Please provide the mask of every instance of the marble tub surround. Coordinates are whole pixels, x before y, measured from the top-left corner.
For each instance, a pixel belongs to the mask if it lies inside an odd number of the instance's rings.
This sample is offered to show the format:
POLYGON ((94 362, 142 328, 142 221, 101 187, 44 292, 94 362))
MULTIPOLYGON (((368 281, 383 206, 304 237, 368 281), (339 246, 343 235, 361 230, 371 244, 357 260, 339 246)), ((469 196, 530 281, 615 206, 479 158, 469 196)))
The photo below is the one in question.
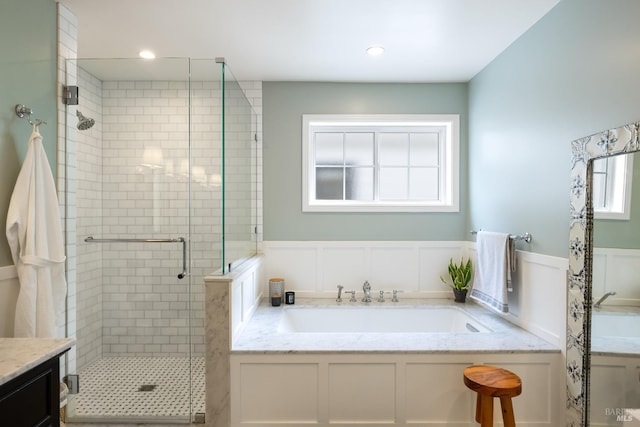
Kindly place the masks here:
POLYGON ((70 349, 76 342, 75 338, 64 338, 60 339, 46 338, 0 338, 0 385, 4 384, 46 361, 70 349))
POLYGON ((205 399, 206 425, 216 427, 228 427, 230 423, 230 361, 232 337, 235 331, 239 331, 254 311, 258 303, 260 294, 258 279, 261 275, 262 257, 255 257, 243 263, 237 270, 223 276, 205 276, 205 331, 206 341, 205 370, 205 380, 206 394, 205 399))
POLYGON ((233 339, 232 354, 239 354, 259 352, 264 353, 364 352, 371 353, 405 352, 412 353, 446 352, 450 353, 461 352, 560 352, 559 348, 536 336, 518 327, 474 303, 458 304, 442 299, 406 299, 398 303, 372 303, 367 306, 360 302, 354 303, 337 303, 332 299, 297 298, 294 306, 273 307, 264 299, 240 334, 233 339), (436 310, 443 307, 454 307, 462 310, 468 315, 494 332, 487 333, 467 333, 463 334, 447 333, 299 333, 279 332, 278 327, 283 311, 289 309, 299 309, 304 306, 313 307, 356 307, 373 311, 402 307, 408 310, 429 307, 436 310))

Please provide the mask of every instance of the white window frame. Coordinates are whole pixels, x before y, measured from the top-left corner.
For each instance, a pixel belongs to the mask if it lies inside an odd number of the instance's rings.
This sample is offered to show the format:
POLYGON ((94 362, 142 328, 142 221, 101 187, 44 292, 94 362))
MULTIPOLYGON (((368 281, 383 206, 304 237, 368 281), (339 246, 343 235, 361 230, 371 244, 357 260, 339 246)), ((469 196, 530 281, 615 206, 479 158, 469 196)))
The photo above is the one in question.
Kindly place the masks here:
POLYGON ((623 155, 617 155, 615 156, 596 159, 596 161, 606 161, 610 163, 606 176, 606 184, 603 190, 607 192, 605 206, 603 207, 594 208, 594 217, 597 219, 630 220, 631 201, 633 174, 633 156, 623 155))
POLYGON ((302 187, 302 212, 459 212, 459 115, 449 114, 443 115, 421 114, 399 115, 316 115, 304 114, 303 118, 302 135, 303 144, 302 187), (378 201, 366 202, 346 200, 317 200, 315 196, 315 162, 313 146, 314 132, 323 127, 343 126, 347 127, 361 127, 363 131, 367 131, 367 127, 378 126, 445 127, 445 139, 441 145, 444 157, 441 164, 440 180, 441 184, 440 200, 434 201, 400 201, 386 202, 378 201))

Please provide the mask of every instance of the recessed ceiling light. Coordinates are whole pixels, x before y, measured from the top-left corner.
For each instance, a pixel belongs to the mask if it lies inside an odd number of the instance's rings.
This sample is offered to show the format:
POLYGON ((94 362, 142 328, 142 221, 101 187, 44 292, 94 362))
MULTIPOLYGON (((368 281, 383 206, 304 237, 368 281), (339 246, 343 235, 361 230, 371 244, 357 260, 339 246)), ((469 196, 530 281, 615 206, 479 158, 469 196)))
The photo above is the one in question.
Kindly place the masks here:
POLYGON ((378 56, 383 54, 385 50, 384 47, 377 45, 373 45, 368 47, 366 51, 368 55, 373 56, 378 56))
POLYGON ((155 53, 149 50, 143 50, 139 52, 139 56, 144 59, 154 59, 155 57, 155 53))

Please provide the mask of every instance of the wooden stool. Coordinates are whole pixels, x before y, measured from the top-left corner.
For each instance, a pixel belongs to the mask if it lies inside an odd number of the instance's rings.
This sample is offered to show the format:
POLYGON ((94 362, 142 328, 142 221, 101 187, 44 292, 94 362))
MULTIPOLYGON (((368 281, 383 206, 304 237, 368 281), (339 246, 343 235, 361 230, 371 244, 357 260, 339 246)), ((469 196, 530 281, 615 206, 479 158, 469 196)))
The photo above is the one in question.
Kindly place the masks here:
POLYGON ((482 427, 491 427, 493 424, 493 397, 499 397, 500 398, 504 427, 515 427, 515 421, 511 398, 520 395, 522 390, 521 379, 515 374, 507 370, 497 367, 481 365, 467 367, 464 371, 464 383, 470 389, 477 392, 476 411, 475 421, 480 423, 482 427))

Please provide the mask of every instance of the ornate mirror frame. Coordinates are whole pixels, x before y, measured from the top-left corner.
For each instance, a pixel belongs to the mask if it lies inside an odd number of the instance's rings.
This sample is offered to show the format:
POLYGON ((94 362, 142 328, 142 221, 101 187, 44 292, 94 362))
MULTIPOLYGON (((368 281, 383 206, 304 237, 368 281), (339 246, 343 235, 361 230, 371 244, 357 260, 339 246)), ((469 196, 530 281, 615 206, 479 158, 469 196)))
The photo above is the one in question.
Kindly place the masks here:
POLYGON ((588 427, 590 365, 592 293, 593 209, 591 196, 592 186, 593 160, 640 150, 639 133, 640 121, 578 139, 572 142, 572 158, 570 196, 569 267, 567 282, 568 291, 567 300, 567 345, 566 354, 567 394, 567 427, 588 427))

